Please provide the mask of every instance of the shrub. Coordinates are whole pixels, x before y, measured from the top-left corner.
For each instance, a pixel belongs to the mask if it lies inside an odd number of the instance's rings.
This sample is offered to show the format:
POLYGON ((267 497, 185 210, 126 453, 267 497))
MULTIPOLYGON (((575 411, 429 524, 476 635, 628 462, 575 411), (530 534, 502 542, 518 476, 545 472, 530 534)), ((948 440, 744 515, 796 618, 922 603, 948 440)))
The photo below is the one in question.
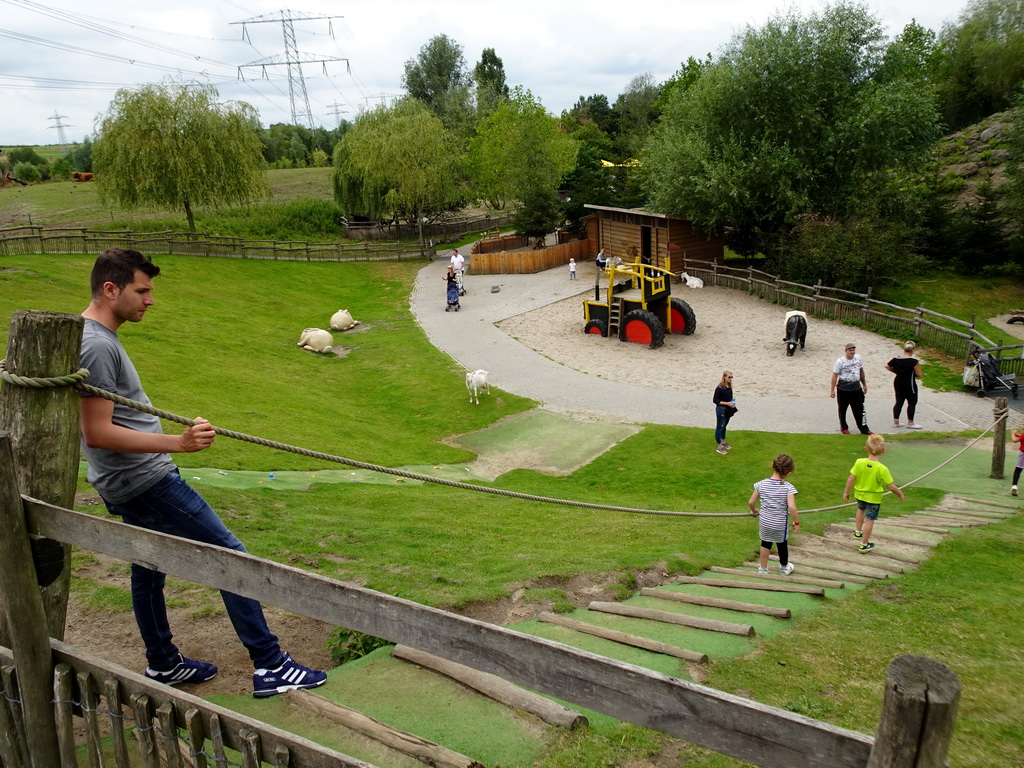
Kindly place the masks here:
POLYGON ((51 166, 51 174, 54 179, 65 180, 71 178, 72 168, 70 163, 65 156, 54 161, 51 166))
POLYGON ((42 175, 38 167, 27 161, 22 161, 15 164, 12 174, 14 177, 26 182, 33 183, 38 182, 42 179, 42 175))

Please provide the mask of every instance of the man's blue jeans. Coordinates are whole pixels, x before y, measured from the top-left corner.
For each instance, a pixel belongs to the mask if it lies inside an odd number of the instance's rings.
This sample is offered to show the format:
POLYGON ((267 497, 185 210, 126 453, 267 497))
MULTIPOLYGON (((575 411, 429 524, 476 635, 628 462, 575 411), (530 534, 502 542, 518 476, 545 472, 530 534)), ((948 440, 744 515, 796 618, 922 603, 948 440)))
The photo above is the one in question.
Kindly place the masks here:
MULTIPOLYGON (((128 501, 119 504, 105 503, 110 513, 120 516, 126 524, 243 552, 246 548, 227 528, 206 501, 173 470, 152 488, 128 501)), ((165 574, 133 563, 131 569, 131 587, 134 612, 146 650, 149 667, 156 670, 170 670, 177 664, 179 651, 173 642, 168 620, 164 595, 165 574)), ((270 632, 260 602, 222 590, 222 597, 230 620, 239 638, 248 651, 256 668, 277 668, 283 660, 277 637, 270 632)))

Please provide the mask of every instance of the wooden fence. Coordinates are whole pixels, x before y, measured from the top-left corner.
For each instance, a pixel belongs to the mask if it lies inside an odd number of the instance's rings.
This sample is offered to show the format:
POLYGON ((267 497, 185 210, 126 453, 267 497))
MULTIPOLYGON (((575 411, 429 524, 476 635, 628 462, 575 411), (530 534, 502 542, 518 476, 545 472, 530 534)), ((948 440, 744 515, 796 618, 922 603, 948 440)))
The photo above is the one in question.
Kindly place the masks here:
MULTIPOLYGON (((133 722, 145 766, 180 765, 182 738, 203 763, 207 751, 229 747, 242 753, 245 768, 271 763, 279 768, 320 768, 366 764, 152 682, 116 665, 103 663, 48 638, 29 538, 59 542, 150 567, 172 576, 283 607, 293 612, 399 643, 506 679, 533 690, 763 766, 795 768, 937 768, 945 763, 959 695, 959 682, 943 664, 918 657, 900 657, 891 663, 877 738, 625 663, 231 550, 185 540, 79 512, 18 492, 34 469, 21 463, 21 443, 35 441, 40 431, 77 429, 77 398, 73 389, 38 389, 6 382, 0 392, 0 430, 0 468, 0 604, 12 649, 0 651, 4 666, 0 704, 0 760, 5 768, 77 768, 71 721, 77 712, 85 722, 85 742, 92 756, 98 736, 98 718, 105 712, 115 726, 133 722), (47 414, 46 425, 35 424, 37 414, 47 414)), ((69 345, 76 358, 78 340, 69 340, 62 328, 81 321, 80 316, 18 311, 12 320, 7 359, 10 374, 26 378, 64 376, 69 345)), ((77 444, 67 439, 46 452, 77 456, 77 444)), ((115 738, 115 759, 121 768, 128 762, 115 738)), ((42 494, 49 491, 50 482, 38 484, 42 494)), ((76 477, 77 462, 66 473, 76 477)))
MULTIPOLYGON (((468 219, 434 222, 423 226, 423 236, 439 242, 450 242, 456 240, 469 233, 482 233, 509 226, 512 221, 512 216, 489 217, 485 216, 468 219)), ((369 222, 363 223, 349 222, 345 225, 348 236, 357 239, 381 239, 414 238, 419 237, 419 230, 412 224, 369 222)))
POLYGON ((269 260, 346 262, 419 258, 434 258, 434 247, 423 248, 417 243, 384 243, 380 242, 344 243, 315 243, 304 241, 264 241, 200 234, 194 236, 178 232, 135 233, 129 230, 107 231, 80 229, 53 229, 37 227, 0 228, 0 256, 35 254, 94 254, 111 247, 131 248, 151 252, 193 256, 269 260))
POLYGON ((1024 374, 1024 344, 1002 346, 986 337, 975 328, 975 320, 967 321, 933 311, 922 306, 908 308, 871 298, 870 293, 859 293, 817 284, 809 285, 787 281, 752 267, 738 268, 716 263, 683 258, 683 269, 690 275, 701 278, 706 285, 731 288, 741 290, 771 302, 795 308, 814 316, 862 326, 896 337, 916 340, 923 346, 943 351, 953 357, 968 361, 973 348, 991 352, 1000 359, 1002 373, 1024 374), (1017 352, 1017 355, 1003 355, 1002 352, 1017 352))
POLYGON ((584 240, 576 240, 538 250, 492 253, 474 253, 471 258, 470 270, 471 274, 530 274, 568 264, 570 258, 575 258, 578 262, 589 258, 590 251, 588 241, 584 240))

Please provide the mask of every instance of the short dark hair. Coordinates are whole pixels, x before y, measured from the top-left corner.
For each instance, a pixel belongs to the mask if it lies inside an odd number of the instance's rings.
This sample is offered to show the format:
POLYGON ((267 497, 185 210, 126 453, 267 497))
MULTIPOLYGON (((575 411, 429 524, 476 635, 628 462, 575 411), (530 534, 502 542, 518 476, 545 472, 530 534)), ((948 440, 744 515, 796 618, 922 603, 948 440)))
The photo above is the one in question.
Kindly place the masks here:
POLYGON ((160 272, 160 268, 153 263, 151 259, 137 250, 121 248, 109 248, 99 254, 92 270, 90 285, 93 297, 101 294, 104 283, 111 282, 121 289, 133 282, 135 271, 141 271, 151 278, 156 277, 160 272))

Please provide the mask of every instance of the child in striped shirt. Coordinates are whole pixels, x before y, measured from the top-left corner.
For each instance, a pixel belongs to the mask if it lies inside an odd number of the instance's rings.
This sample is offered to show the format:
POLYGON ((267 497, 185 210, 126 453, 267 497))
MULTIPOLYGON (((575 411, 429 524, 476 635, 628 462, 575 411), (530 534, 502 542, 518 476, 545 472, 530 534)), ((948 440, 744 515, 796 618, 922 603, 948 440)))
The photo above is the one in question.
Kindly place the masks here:
POLYGON ((792 515, 794 532, 800 523, 795 501, 796 488, 785 479, 794 471, 795 463, 791 457, 784 453, 776 456, 772 463, 773 475, 754 484, 754 491, 748 502, 751 513, 759 518, 759 532, 761 541, 759 574, 767 574, 769 554, 773 544, 777 545, 780 564, 780 575, 789 575, 795 569, 788 557, 788 539, 789 519, 792 515), (756 506, 760 499, 760 509, 756 506))

